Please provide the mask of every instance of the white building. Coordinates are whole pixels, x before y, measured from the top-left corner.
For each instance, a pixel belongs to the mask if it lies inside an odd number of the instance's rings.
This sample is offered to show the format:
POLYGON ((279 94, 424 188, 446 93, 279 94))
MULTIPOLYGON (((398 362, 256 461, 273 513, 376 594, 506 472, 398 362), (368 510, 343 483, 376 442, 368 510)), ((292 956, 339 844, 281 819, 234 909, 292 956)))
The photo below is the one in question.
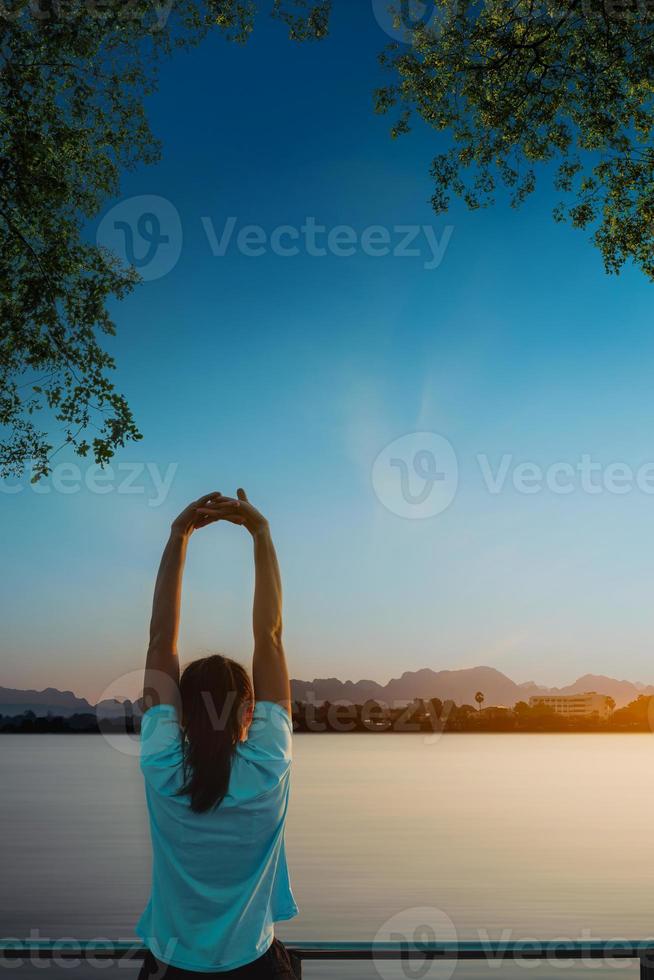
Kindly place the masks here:
POLYGON ((588 692, 581 694, 553 695, 536 695, 529 698, 530 708, 541 705, 553 708, 556 713, 568 717, 588 717, 595 715, 602 719, 608 718, 613 711, 613 700, 607 696, 598 694, 594 692, 588 692))

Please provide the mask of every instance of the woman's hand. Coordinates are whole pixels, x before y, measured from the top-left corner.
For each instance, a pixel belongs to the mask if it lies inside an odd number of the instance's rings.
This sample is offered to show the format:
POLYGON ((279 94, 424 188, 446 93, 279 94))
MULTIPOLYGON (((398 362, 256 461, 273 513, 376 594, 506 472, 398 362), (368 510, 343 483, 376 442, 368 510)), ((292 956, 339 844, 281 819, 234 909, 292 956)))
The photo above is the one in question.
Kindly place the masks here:
POLYGON ((221 495, 210 495, 208 500, 197 507, 196 513, 199 519, 203 520, 204 524, 224 520, 244 526, 254 536, 263 531, 268 531, 268 523, 265 517, 249 502, 245 490, 238 488, 236 499, 225 497, 221 495))
POLYGON ((171 526, 171 532, 185 537, 189 537, 196 530, 213 521, 200 512, 200 509, 206 507, 211 503, 229 499, 224 497, 217 491, 202 496, 202 497, 188 505, 178 516, 173 522, 171 526))

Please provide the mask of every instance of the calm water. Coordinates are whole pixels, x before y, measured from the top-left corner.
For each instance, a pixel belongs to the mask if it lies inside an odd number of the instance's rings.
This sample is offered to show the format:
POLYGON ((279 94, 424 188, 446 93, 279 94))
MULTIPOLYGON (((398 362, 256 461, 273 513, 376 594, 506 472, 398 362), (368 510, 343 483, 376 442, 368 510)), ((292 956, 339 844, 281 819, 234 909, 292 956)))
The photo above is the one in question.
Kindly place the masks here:
MULTIPOLYGON (((654 739, 650 736, 471 735, 442 737, 431 744, 419 735, 305 736, 295 739, 294 788, 286 841, 300 916, 279 930, 283 939, 373 939, 381 928, 402 930, 433 924, 442 938, 490 939, 540 937, 642 937, 654 935, 654 739)), ((122 751, 97 736, 4 736, 0 742, 2 875, 0 882, 0 934, 24 937, 36 928, 42 937, 128 938, 147 897, 150 855, 140 774, 129 736, 117 739, 122 751)), ((462 963, 456 976, 475 973, 462 963)))

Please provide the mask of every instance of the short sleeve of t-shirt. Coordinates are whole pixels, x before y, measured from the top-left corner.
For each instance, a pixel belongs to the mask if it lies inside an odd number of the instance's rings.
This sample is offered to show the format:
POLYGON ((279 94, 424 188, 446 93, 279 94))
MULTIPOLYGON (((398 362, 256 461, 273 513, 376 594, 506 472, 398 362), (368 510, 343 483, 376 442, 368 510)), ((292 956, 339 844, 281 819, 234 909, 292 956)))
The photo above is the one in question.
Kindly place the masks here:
POLYGON ((141 769, 147 781, 154 783, 168 780, 173 773, 181 769, 183 758, 181 731, 176 710, 172 705, 161 704, 152 707, 143 716, 141 727, 140 760, 141 769))
POLYGON ((243 751, 252 758, 257 757, 263 759, 279 759, 285 762, 290 762, 292 754, 292 723, 289 713, 278 704, 273 702, 259 701, 255 706, 247 739, 243 746, 243 751))
POLYGON ((278 785, 289 771, 292 755, 292 722, 288 712, 274 702, 261 701, 256 703, 247 739, 238 745, 230 786, 230 793, 237 797, 251 797, 265 794, 278 785))

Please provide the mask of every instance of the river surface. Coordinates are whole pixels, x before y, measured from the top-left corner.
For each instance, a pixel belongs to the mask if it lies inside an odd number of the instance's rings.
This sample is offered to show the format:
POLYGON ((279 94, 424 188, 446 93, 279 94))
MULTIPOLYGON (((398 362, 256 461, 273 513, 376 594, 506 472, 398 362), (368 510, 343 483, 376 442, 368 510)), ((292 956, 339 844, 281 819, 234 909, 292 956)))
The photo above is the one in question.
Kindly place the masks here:
MULTIPOLYGON (((363 940, 434 933, 434 938, 484 939, 654 937, 654 738, 649 735, 489 735, 346 734, 296 736, 292 800, 287 832, 287 849, 300 916, 278 929, 282 939, 363 940)), ((128 938, 147 898, 150 868, 149 838, 135 741, 126 735, 109 742, 102 736, 4 736, 0 741, 1 842, 0 933, 6 936, 128 938)), ((461 963, 455 976, 563 975, 558 965, 479 967, 461 963)), ((310 965, 306 976, 379 977, 371 965, 310 965)), ((428 971, 381 964, 382 979, 447 977, 454 967, 437 963, 428 971)), ((585 975, 633 975, 629 964, 607 968, 593 964, 585 975)))

